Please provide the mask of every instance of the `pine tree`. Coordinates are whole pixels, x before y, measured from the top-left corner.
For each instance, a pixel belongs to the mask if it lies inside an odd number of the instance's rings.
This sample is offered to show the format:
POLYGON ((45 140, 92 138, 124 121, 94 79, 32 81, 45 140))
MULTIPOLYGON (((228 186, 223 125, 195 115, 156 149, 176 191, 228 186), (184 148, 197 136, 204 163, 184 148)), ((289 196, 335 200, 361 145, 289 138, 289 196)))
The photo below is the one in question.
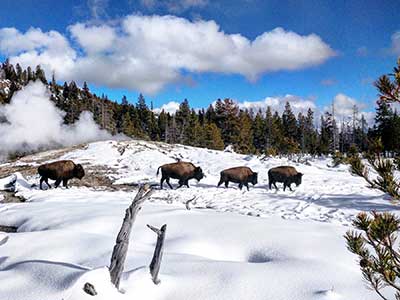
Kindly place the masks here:
POLYGON ((173 115, 171 119, 168 123, 168 127, 166 129, 166 141, 171 144, 174 144, 178 142, 178 138, 179 138, 178 134, 178 130, 176 122, 175 115, 173 115))
POLYGON ((28 66, 27 71, 27 78, 28 82, 30 81, 34 81, 35 79, 35 77, 30 66, 28 66))
POLYGON ((82 90, 85 97, 90 97, 90 91, 86 81, 84 81, 82 90))
POLYGON ((219 150, 223 150, 224 148, 224 143, 222 139, 220 130, 219 129, 216 125, 215 123, 208 123, 205 125, 204 132, 204 141, 203 146, 210 149, 219 150))
POLYGON ((37 65, 36 68, 35 75, 36 79, 40 80, 43 84, 47 84, 47 81, 44 70, 42 69, 40 65, 37 65))
POLYGON ((188 100, 184 98, 184 101, 180 104, 179 108, 176 112, 175 117, 178 133, 178 143, 184 144, 188 144, 191 140, 190 123, 191 112, 188 100))
POLYGON ((374 84, 377 88, 379 92, 380 97, 380 101, 389 103, 396 102, 400 102, 400 56, 397 62, 397 66, 393 68, 393 73, 389 75, 384 75, 379 78, 374 84), (390 79, 393 77, 393 80, 390 79))
POLYGON ((332 131, 331 116, 329 112, 325 112, 325 116, 321 116, 321 122, 320 120, 321 125, 319 141, 318 148, 318 152, 321 154, 328 154, 330 149, 330 146, 332 143, 333 138, 332 131))
POLYGON ((290 103, 286 102, 285 108, 283 113, 282 116, 282 122, 285 135, 287 137, 295 141, 297 136, 298 131, 297 128, 297 123, 296 118, 294 114, 291 109, 290 103))
POLYGON ((266 111, 265 120, 265 150, 271 148, 274 142, 273 138, 274 126, 274 119, 273 121, 272 111, 270 106, 268 106, 266 111))
POLYGON ((212 104, 210 104, 205 113, 205 118, 208 123, 215 123, 217 120, 217 116, 214 108, 212 104))
POLYGON ((253 140, 252 121, 248 111, 241 111, 239 114, 239 120, 240 126, 238 138, 237 143, 235 147, 235 150, 240 153, 254 153, 253 140))
POLYGON ((22 76, 23 71, 22 68, 18 62, 15 67, 17 77, 19 82, 24 83, 22 76))
POLYGON ((158 117, 157 121, 160 134, 160 140, 166 142, 167 142, 167 135, 166 135, 168 124, 168 117, 167 113, 163 110, 162 110, 158 117))
POLYGON ((261 109, 257 112, 257 113, 252 123, 253 138, 253 142, 255 147, 259 152, 263 152, 265 150, 266 144, 266 126, 261 109))
POLYGON ((307 115, 305 119, 304 138, 305 148, 308 153, 316 153, 317 149, 317 133, 314 126, 314 113, 310 107, 307 112, 307 115))
POLYGON ((306 136, 305 138, 306 130, 306 119, 301 112, 298 115, 297 120, 298 124, 297 126, 298 132, 296 140, 297 142, 300 146, 301 152, 304 153, 306 152, 306 140, 305 142, 306 136))
POLYGON ((134 127, 134 125, 131 119, 131 117, 128 111, 126 111, 123 116, 122 119, 122 132, 126 135, 132 137, 136 135, 136 131, 134 127))
POLYGON ((388 151, 392 151, 394 143, 393 138, 392 132, 393 128, 393 121, 395 120, 394 113, 390 106, 386 101, 378 100, 377 102, 377 106, 375 118, 375 128, 374 126, 375 135, 381 138, 384 150, 388 151))
POLYGON ((230 99, 226 99, 222 100, 218 99, 215 106, 216 120, 216 124, 218 128, 220 128, 225 145, 231 144, 233 145, 237 144, 240 127, 239 121, 238 117, 239 109, 237 105, 234 101, 230 99))
POLYGON ((148 122, 149 118, 150 111, 146 103, 144 96, 141 94, 139 94, 138 101, 136 107, 138 115, 138 119, 140 123, 140 127, 142 132, 146 135, 149 135, 149 130, 147 120, 148 122))

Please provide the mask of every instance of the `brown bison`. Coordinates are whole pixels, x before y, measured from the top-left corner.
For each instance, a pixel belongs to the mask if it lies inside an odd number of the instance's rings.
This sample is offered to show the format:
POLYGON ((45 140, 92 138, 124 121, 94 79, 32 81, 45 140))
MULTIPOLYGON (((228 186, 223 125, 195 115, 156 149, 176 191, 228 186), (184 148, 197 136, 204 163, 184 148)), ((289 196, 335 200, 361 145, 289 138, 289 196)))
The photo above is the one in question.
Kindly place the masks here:
POLYGON ((47 179, 55 180, 55 188, 57 188, 62 181, 64 187, 68 188, 67 184, 69 179, 76 178, 82 179, 85 174, 83 167, 79 164, 75 164, 72 160, 62 160, 54 162, 45 164, 38 167, 38 172, 41 177, 40 180, 40 189, 42 189, 42 184, 44 180, 50 189, 51 187, 47 179))
POLYGON ((271 189, 273 184, 277 190, 276 182, 283 182, 284 188, 284 192, 287 186, 292 192, 291 185, 293 183, 295 183, 297 187, 298 186, 302 183, 302 178, 303 174, 297 171, 294 167, 288 166, 281 166, 273 168, 272 168, 268 171, 269 185, 269 189, 271 189))
POLYGON ((170 178, 177 179, 179 180, 179 186, 176 188, 180 188, 183 184, 189 187, 188 181, 194 178, 198 181, 205 177, 201 168, 195 166, 189 162, 178 162, 174 163, 165 164, 159 167, 157 171, 157 175, 159 174, 159 170, 161 169, 162 177, 160 181, 160 188, 163 189, 163 183, 165 180, 171 189, 174 189, 169 182, 170 178))
POLYGON ((226 169, 220 172, 220 180, 218 184, 219 187, 222 183, 225 183, 225 187, 228 187, 229 182, 239 183, 239 187, 241 191, 244 184, 247 188, 247 190, 249 190, 249 186, 248 184, 249 182, 253 184, 253 185, 257 184, 258 177, 258 173, 252 171, 250 168, 246 167, 236 167, 232 168, 226 169))

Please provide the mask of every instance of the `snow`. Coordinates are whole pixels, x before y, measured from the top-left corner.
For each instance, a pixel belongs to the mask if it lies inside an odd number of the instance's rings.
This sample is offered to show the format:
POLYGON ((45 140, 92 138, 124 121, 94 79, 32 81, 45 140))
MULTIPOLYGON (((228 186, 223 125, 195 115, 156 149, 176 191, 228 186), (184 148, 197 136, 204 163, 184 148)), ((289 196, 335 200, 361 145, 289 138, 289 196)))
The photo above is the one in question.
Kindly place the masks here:
POLYGON ((85 187, 75 187, 41 191, 36 187, 38 177, 25 178, 19 173, 0 180, 0 189, 15 179, 16 194, 25 198, 28 202, 0 204, 0 225, 18 227, 18 233, 0 233, 0 300, 30 299, 172 299, 176 300, 191 299, 283 299, 303 300, 320 299, 376 299, 373 292, 365 288, 356 258, 347 251, 343 236, 355 214, 365 210, 392 211, 397 212, 398 208, 387 200, 382 193, 366 188, 363 180, 350 174, 346 166, 328 168, 329 159, 309 159, 310 165, 292 162, 284 158, 262 158, 234 153, 140 141, 119 142, 109 141, 92 143, 83 149, 73 150, 63 155, 61 159, 72 159, 87 166, 107 166, 110 171, 108 175, 116 184, 149 182, 156 183, 161 179, 156 176, 157 168, 178 158, 201 166, 207 177, 199 182, 190 181, 191 188, 157 190, 138 214, 131 236, 131 241, 119 292, 111 285, 108 270, 112 250, 126 209, 134 197, 135 192, 113 191, 98 191, 85 187), (259 184, 241 192, 232 182, 228 189, 216 187, 221 169, 245 164, 259 173, 259 184), (273 166, 291 164, 304 173, 302 185, 285 192, 268 189, 267 170, 273 166), (148 268, 154 250, 156 236, 145 224, 158 227, 167 224, 164 256, 159 277, 162 282, 157 286, 152 283, 148 268), (84 293, 82 288, 87 281, 93 284, 98 294, 94 298, 84 293), (186 210, 185 201, 196 197, 191 210, 186 210))

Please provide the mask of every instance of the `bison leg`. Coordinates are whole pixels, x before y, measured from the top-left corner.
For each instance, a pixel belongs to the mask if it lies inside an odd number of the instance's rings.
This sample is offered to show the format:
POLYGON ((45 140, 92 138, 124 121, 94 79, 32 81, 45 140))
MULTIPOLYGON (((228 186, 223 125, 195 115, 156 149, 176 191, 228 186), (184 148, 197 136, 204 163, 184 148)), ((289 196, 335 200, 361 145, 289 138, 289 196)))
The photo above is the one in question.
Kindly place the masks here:
POLYGON ((186 180, 185 184, 189 189, 190 187, 188 183, 188 180, 186 180))
POLYGON ((245 185, 248 191, 249 191, 249 186, 247 182, 243 185, 245 185))
POLYGON ((276 184, 276 182, 273 182, 273 184, 277 191, 278 189, 279 191, 279 189, 276 184))
POLYGON ((290 191, 293 191, 291 187, 291 183, 288 183, 287 186, 289 187, 290 191))
POLYGON ((43 190, 42 184, 44 180, 44 177, 41 177, 40 180, 40 189, 43 190))
POLYGON ((55 188, 57 188, 60 184, 62 180, 61 179, 57 179, 55 183, 55 188))
POLYGON ((163 176, 160 181, 160 189, 163 189, 163 183, 165 180, 165 179, 163 176))
POLYGON ((42 177, 43 180, 47 185, 50 189, 51 187, 51 186, 48 181, 48 178, 44 177, 42 177))
POLYGON ((243 184, 241 183, 239 183, 239 189, 242 190, 243 184))
POLYGON ((225 181, 225 187, 228 188, 229 182, 230 181, 225 181))
POLYGON ((224 182, 222 178, 221 178, 217 186, 218 187, 224 182))
POLYGON ((186 183, 182 180, 179 180, 178 184, 179 182, 179 186, 176 188, 178 189, 184 185, 182 184, 186 183))
POLYGON ((63 185, 66 189, 70 188, 68 186, 68 179, 64 179, 63 181, 63 185))
POLYGON ((166 178, 166 181, 168 185, 171 189, 173 189, 172 185, 170 183, 170 179, 168 178, 166 178))

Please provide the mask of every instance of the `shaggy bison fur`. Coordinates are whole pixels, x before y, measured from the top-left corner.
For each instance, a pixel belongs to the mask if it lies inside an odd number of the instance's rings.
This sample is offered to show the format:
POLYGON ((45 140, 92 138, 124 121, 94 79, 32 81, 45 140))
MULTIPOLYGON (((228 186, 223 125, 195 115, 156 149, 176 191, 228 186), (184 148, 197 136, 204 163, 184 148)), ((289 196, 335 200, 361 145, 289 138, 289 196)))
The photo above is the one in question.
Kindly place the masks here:
POLYGON ((50 189, 51 187, 47 179, 55 180, 55 188, 57 188, 62 181, 64 187, 68 188, 68 180, 73 178, 77 178, 82 179, 85 174, 83 167, 79 164, 75 164, 72 160, 63 160, 45 164, 38 167, 38 172, 41 177, 40 180, 40 189, 42 189, 42 184, 44 180, 50 189))
POLYGON ((176 188, 179 188, 184 185, 189 186, 188 181, 193 178, 199 181, 204 177, 203 171, 202 171, 201 167, 197 167, 189 162, 177 162, 173 163, 165 164, 159 167, 157 171, 157 175, 159 174, 160 168, 162 176, 160 182, 160 188, 163 189, 163 182, 166 181, 169 187, 173 189, 170 183, 170 178, 177 179, 179 180, 179 186, 176 188))
POLYGON ((236 167, 232 168, 226 169, 220 172, 220 180, 218 184, 219 187, 222 183, 225 183, 225 187, 228 187, 229 182, 239 183, 239 188, 242 189, 243 185, 247 187, 247 190, 249 190, 249 186, 248 184, 249 182, 253 184, 253 185, 257 184, 258 180, 258 173, 252 171, 250 168, 246 167, 236 167))
POLYGON ((288 166, 281 166, 273 168, 272 168, 268 171, 269 185, 269 189, 272 189, 272 183, 277 190, 278 190, 277 185, 276 187, 276 182, 282 182, 284 186, 283 190, 285 191, 286 187, 288 187, 292 192, 291 185, 293 183, 295 183, 297 187, 298 186, 302 183, 302 178, 303 174, 297 171, 294 167, 288 166))

